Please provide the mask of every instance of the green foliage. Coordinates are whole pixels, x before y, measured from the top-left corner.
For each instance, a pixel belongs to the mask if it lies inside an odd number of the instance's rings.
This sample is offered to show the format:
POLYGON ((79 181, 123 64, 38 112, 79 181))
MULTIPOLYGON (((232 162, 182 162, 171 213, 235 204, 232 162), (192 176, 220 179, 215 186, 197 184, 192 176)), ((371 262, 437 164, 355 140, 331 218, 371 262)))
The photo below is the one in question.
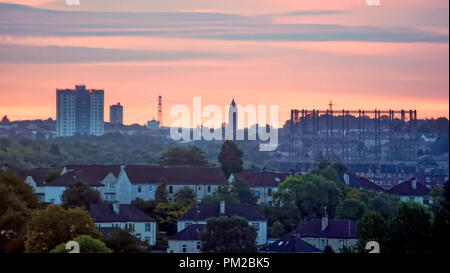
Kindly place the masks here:
POLYGON ((335 253, 332 248, 332 247, 328 245, 326 246, 325 247, 323 251, 323 253, 327 253, 332 254, 330 253, 335 253))
POLYGON ((323 213, 323 208, 327 206, 327 211, 331 218, 334 218, 336 208, 339 203, 340 197, 342 193, 336 183, 316 174, 308 173, 304 175, 297 175, 289 176, 286 180, 279 184, 279 189, 275 196, 283 207, 287 209, 294 209, 298 211, 302 220, 322 217, 323 213))
POLYGON ((58 170, 50 170, 45 173, 45 181, 48 182, 49 182, 58 177, 59 177, 61 172, 58 170))
POLYGON ((391 224, 390 229, 391 236, 389 246, 392 252, 397 253, 406 253, 404 254, 412 253, 417 254, 430 253, 431 247, 431 215, 427 209, 427 208, 420 204, 415 202, 403 202, 401 205, 391 224))
POLYGON ((200 203, 205 204, 209 204, 218 203, 223 200, 227 203, 240 203, 239 197, 236 191, 233 191, 231 187, 227 186, 221 186, 217 191, 210 195, 205 196, 200 203))
POLYGON ((107 247, 111 249, 116 253, 143 253, 148 252, 147 247, 141 240, 137 238, 128 230, 118 228, 117 230, 104 239, 107 247))
POLYGON ((272 226, 271 225, 270 232, 271 236, 275 238, 280 238, 283 234, 284 236, 285 231, 283 225, 280 221, 275 221, 272 226))
POLYGON ((223 144, 217 160, 220 162, 222 169, 227 179, 228 179, 231 173, 240 173, 243 169, 243 160, 242 162, 243 153, 233 141, 227 140, 223 144))
POLYGON ((185 206, 191 206, 195 204, 196 202, 196 195, 194 191, 189 187, 184 187, 178 191, 175 195, 175 202, 179 203, 185 206))
POLYGON ((66 189, 63 193, 61 197, 62 201, 62 206, 67 209, 68 208, 83 207, 89 210, 90 204, 97 204, 101 203, 101 196, 99 191, 90 188, 89 185, 82 181, 77 181, 68 185, 66 189))
POLYGON ((432 225, 432 234, 433 238, 432 243, 432 253, 444 253, 448 251, 448 246, 450 243, 450 210, 448 186, 449 182, 447 180, 442 190, 438 192, 441 193, 441 198, 438 197, 436 192, 433 194, 436 194, 433 199, 433 206, 432 210, 434 211, 434 221, 432 225))
POLYGON ((358 199, 350 198, 349 199, 345 199, 342 204, 338 207, 337 216, 337 218, 345 219, 349 219, 355 221, 361 218, 361 217, 364 213, 366 211, 366 207, 364 203, 358 199))
POLYGON ((157 202, 153 200, 145 201, 144 200, 140 198, 136 198, 133 202, 132 200, 132 205, 144 212, 148 215, 153 215, 153 213, 156 207, 157 202))
MULTIPOLYGON (((79 243, 80 249, 80 253, 112 253, 113 251, 105 245, 105 243, 100 240, 92 238, 91 236, 87 235, 80 235, 75 238, 71 240, 79 243)), ((51 253, 67 253, 71 250, 66 250, 66 243, 62 243, 58 245, 57 245, 54 249, 49 252, 51 253)))
POLYGON ((366 212, 358 222, 358 226, 357 233, 359 252, 365 252, 365 244, 369 241, 376 241, 379 243, 381 252, 384 252, 388 238, 389 230, 389 224, 379 213, 373 212, 366 212))
POLYGON ((232 184, 232 189, 230 190, 236 194, 238 198, 240 203, 254 205, 256 205, 258 198, 256 197, 254 192, 246 182, 242 180, 236 179, 232 184))
POLYGON ((26 224, 30 219, 32 211, 38 208, 38 200, 31 187, 13 173, 11 172, 0 172, 0 252, 21 252, 24 248, 24 238, 26 231, 26 224))
POLYGON ((187 212, 190 207, 179 203, 158 203, 154 212, 151 216, 157 220, 159 230, 166 232, 167 236, 175 235, 177 231, 177 220, 183 215, 187 212))
POLYGON ((167 203, 168 201, 168 193, 166 187, 166 185, 163 180, 163 183, 159 184, 155 192, 155 201, 158 203, 167 203))
POLYGON ((101 238, 101 235, 95 227, 94 222, 87 211, 81 208, 77 208, 66 210, 60 206, 52 205, 47 208, 47 209, 33 212, 31 220, 27 223, 27 229, 25 245, 26 252, 31 253, 45 253, 56 247, 58 244, 66 242, 80 235, 89 235, 96 239, 101 238))
POLYGON ((257 233, 253 227, 249 226, 247 221, 244 218, 235 216, 229 217, 222 216, 220 217, 207 219, 206 230, 201 234, 202 246, 202 252, 209 253, 252 253, 257 252, 257 248, 255 244, 257 233))
POLYGON ((184 165, 195 166, 205 166, 205 167, 210 165, 208 161, 205 157, 204 152, 199 148, 195 146, 192 146, 187 148, 181 147, 171 147, 158 158, 157 162, 159 165, 172 166, 180 166, 184 165))

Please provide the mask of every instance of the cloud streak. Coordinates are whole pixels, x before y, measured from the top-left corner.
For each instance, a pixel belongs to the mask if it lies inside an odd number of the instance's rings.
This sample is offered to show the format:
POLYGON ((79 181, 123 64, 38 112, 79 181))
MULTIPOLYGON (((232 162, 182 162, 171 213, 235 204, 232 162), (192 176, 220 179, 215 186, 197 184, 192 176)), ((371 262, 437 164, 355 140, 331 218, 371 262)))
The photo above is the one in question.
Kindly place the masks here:
MULTIPOLYGON (((0 33, 5 35, 16 36, 58 36, 62 37, 71 36, 148 36, 178 38, 211 39, 237 41, 359 41, 370 42, 415 42, 448 43, 449 39, 448 34, 440 34, 412 28, 375 27, 371 26, 350 26, 334 24, 283 24, 272 22, 268 16, 245 16, 234 14, 202 12, 173 12, 139 13, 89 12, 75 12, 37 9, 16 5, 0 4, 0 16, 1 20, 0 33)), ((335 13, 340 11, 325 10, 321 11, 314 10, 310 11, 296 11, 285 14, 299 15, 335 13)))

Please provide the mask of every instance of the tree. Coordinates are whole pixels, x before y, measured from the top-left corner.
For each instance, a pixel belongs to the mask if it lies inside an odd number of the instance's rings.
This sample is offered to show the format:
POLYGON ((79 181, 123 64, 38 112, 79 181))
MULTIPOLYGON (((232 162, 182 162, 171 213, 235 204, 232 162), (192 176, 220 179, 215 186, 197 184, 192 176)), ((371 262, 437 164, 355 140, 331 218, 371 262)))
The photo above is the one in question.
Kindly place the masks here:
POLYGON ((145 201, 144 200, 140 198, 136 198, 133 202, 132 200, 132 205, 134 206, 145 213, 150 216, 152 216, 156 207, 156 201, 153 200, 145 201))
POLYGON ((196 195, 194 191, 189 187, 184 187, 178 191, 175 195, 175 202, 181 203, 182 205, 186 206, 190 206, 195 204, 196 202, 196 195))
POLYGON ((330 253, 335 253, 331 246, 330 245, 326 245, 323 251, 323 253, 327 253, 332 254, 330 253))
POLYGON ((236 193, 239 199, 240 203, 255 205, 256 205, 258 199, 253 191, 246 182, 242 180, 237 179, 233 182, 232 187, 232 191, 236 193))
POLYGON ((67 210, 60 206, 54 205, 50 205, 47 209, 33 212, 31 220, 27 223, 27 229, 25 247, 26 252, 33 253, 44 253, 48 252, 57 246, 58 244, 66 242, 80 235, 89 235, 97 239, 101 238, 101 235, 96 228, 93 220, 87 211, 81 208, 76 208, 67 210))
POLYGON ((31 217, 32 211, 38 208, 38 200, 31 187, 13 173, 11 172, 0 172, 0 252, 20 252, 24 250, 24 238, 26 231, 26 224, 31 217))
MULTIPOLYGON (((80 235, 70 241, 77 241, 80 247, 80 253, 112 253, 113 251, 105 245, 105 243, 100 240, 92 238, 91 236, 87 235, 80 235)), ((66 250, 66 243, 62 243, 58 245, 52 250, 51 249, 50 253, 67 253, 71 250, 66 250)))
POLYGON ((209 163, 205 156, 204 152, 199 148, 195 146, 192 146, 188 148, 180 147, 171 147, 158 158, 157 162, 159 165, 172 166, 180 166, 184 165, 193 166, 205 166, 205 167, 209 166, 209 163))
POLYGON ((158 203, 167 203, 168 201, 168 193, 166 189, 166 185, 164 181, 162 181, 162 183, 158 185, 158 186, 155 192, 155 202, 158 203))
POLYGON ((243 169, 243 163, 242 156, 243 158, 243 153, 234 142, 230 140, 226 140, 223 144, 220 152, 218 158, 218 160, 221 164, 222 169, 227 179, 228 179, 231 173, 240 173, 243 169))
POLYGON ((101 203, 101 199, 100 192, 96 190, 91 189, 85 182, 81 181, 77 181, 68 185, 66 189, 63 193, 61 197, 62 201, 62 206, 65 208, 83 207, 89 210, 90 204, 97 204, 101 203))
POLYGON ((270 233, 272 237, 276 238, 280 238, 285 232, 283 225, 280 221, 275 221, 270 229, 270 233))
POLYGON ((257 248, 255 244, 257 233, 253 227, 249 226, 247 220, 241 217, 236 216, 230 217, 222 216, 220 217, 207 219, 206 230, 200 235, 202 242, 202 252, 211 253, 252 253, 257 252, 257 248))
POLYGON ((368 241, 375 241, 379 243, 381 252, 384 252, 384 248, 387 248, 386 243, 388 239, 389 227, 388 223, 379 213, 375 212, 367 211, 358 222, 357 236, 358 240, 358 247, 360 252, 365 252, 365 246, 368 241))
POLYGON ((189 206, 185 206, 179 203, 158 203, 154 212, 154 215, 152 215, 157 221, 159 230, 166 232, 168 236, 173 235, 177 233, 177 219, 184 215, 190 207, 189 206))
POLYGON ((104 240, 107 247, 111 249, 116 253, 143 253, 147 252, 147 248, 145 244, 141 240, 137 238, 132 234, 131 234, 129 230, 121 229, 119 228, 104 240))
POLYGON ((446 253, 448 246, 450 243, 450 210, 448 185, 450 183, 447 181, 444 186, 441 192, 441 199, 437 196, 433 199, 434 213, 434 220, 432 226, 432 253, 446 253))
POLYGON ((309 173, 302 175, 291 175, 278 185, 278 192, 274 196, 284 209, 288 210, 297 209, 302 220, 308 220, 314 218, 318 218, 322 217, 323 211, 323 207, 327 206, 327 211, 331 218, 335 217, 336 208, 340 201, 341 191, 335 182, 326 179, 321 176, 309 173))
POLYGON ((365 211, 366 211, 366 207, 364 203, 360 200, 355 198, 348 198, 343 201, 342 205, 339 206, 337 210, 337 217, 343 219, 349 219, 355 221, 361 218, 365 211))
POLYGON ((412 253, 416 254, 425 253, 430 253, 431 241, 431 216, 427 208, 420 204, 415 202, 403 202, 400 207, 390 226, 390 233, 391 238, 389 243, 389 247, 394 253, 405 254, 412 253))
POLYGON ((240 203, 239 197, 236 191, 234 191, 228 186, 220 186, 217 191, 210 195, 205 196, 201 201, 202 204, 210 204, 219 203, 223 200, 227 203, 240 203))

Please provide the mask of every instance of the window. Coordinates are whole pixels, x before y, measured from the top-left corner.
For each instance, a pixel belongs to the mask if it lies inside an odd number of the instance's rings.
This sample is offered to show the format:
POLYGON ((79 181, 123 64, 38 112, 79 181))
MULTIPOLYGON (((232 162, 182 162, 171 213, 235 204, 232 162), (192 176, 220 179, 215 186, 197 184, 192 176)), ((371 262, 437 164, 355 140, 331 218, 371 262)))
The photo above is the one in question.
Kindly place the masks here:
POLYGON ((152 185, 149 185, 149 191, 152 191, 153 189, 152 185))
POLYGON ((142 191, 142 187, 140 186, 138 186, 138 193, 141 193, 142 191))
POLYGON ((172 194, 173 192, 173 186, 169 186, 169 193, 172 194))
POLYGON ((199 251, 201 247, 201 242, 199 241, 197 241, 196 247, 199 251))
POLYGON ((184 226, 186 227, 184 228, 186 228, 191 225, 192 225, 192 223, 186 222, 184 226))
POLYGON ((187 252, 187 246, 186 245, 182 245, 182 252, 185 253, 187 252))
POLYGON ((151 223, 145 223, 145 231, 147 232, 151 231, 151 223))
POLYGON ((211 192, 211 186, 208 186, 207 189, 208 192, 211 192))
POLYGON ((342 248, 344 245, 344 240, 339 240, 339 248, 342 248))
POLYGON ((198 190, 201 190, 201 186, 200 187, 199 185, 198 190))
POLYGON ((268 190, 268 196, 271 196, 272 194, 272 190, 270 187, 268 190))
POLYGON ((255 196, 259 197, 259 191, 255 191, 255 196))

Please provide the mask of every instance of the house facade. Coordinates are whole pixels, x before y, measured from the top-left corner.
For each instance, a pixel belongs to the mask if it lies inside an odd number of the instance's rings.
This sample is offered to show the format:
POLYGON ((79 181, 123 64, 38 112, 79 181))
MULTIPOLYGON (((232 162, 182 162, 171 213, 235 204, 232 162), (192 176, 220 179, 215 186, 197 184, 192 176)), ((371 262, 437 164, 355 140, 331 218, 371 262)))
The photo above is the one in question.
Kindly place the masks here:
POLYGON ((332 248, 334 252, 340 252, 343 247, 349 247, 354 246, 357 242, 356 232, 357 226, 355 222, 351 220, 341 219, 329 219, 326 212, 322 219, 315 219, 306 223, 290 233, 290 235, 299 237, 300 238, 309 244, 323 251, 328 244, 332 248))
POLYGON ((231 204, 233 203, 226 204, 225 201, 221 201, 220 204, 207 204, 197 205, 192 208, 184 215, 177 220, 177 232, 180 232, 191 225, 196 224, 201 224, 206 225, 206 219, 211 217, 228 216, 239 216, 244 218, 248 221, 249 225, 255 228, 257 232, 256 245, 265 245, 267 242, 267 221, 261 213, 254 206, 243 204, 231 204))
POLYGON ((416 202, 422 204, 428 204, 428 197, 430 190, 426 187, 424 183, 418 182, 416 178, 414 177, 397 185, 387 191, 387 193, 399 196, 401 200, 405 202, 410 201, 416 202))
POLYGON ((168 240, 168 246, 167 253, 201 253, 201 245, 200 234, 205 230, 206 224, 191 224, 179 232, 174 236, 168 240))
POLYGON ((241 180, 248 184, 251 189, 254 193, 257 198, 257 204, 264 204, 268 205, 272 204, 273 200, 273 194, 278 190, 278 186, 285 178, 289 176, 289 173, 283 173, 261 172, 256 172, 252 170, 245 170, 240 173, 234 173, 230 175, 228 182, 232 183, 237 180, 241 180))
POLYGON ((133 235, 150 245, 156 245, 156 221, 142 211, 131 205, 115 203, 109 204, 91 204, 89 211, 90 214, 94 220, 96 227, 100 229, 109 228, 114 228, 129 229, 133 235))

